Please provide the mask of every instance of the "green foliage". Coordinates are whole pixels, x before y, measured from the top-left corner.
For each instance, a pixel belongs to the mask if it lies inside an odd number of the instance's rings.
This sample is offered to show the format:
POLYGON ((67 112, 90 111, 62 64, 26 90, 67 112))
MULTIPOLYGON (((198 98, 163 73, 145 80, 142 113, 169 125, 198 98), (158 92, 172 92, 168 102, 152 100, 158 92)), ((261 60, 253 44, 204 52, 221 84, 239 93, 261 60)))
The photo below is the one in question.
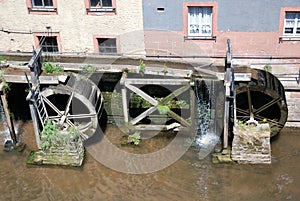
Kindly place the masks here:
POLYGON ((159 113, 159 114, 163 115, 168 114, 169 110, 170 112, 170 107, 166 105, 160 105, 160 103, 157 107, 157 109, 159 113))
POLYGON ((44 64, 44 71, 47 73, 61 74, 63 71, 63 67, 56 65, 51 64, 53 63, 47 62, 45 63, 44 64))
POLYGON ((40 134, 41 139, 42 143, 42 148, 44 151, 51 150, 49 149, 53 147, 55 148, 59 147, 63 147, 66 149, 72 149, 74 146, 74 141, 75 143, 79 141, 79 137, 78 132, 76 128, 70 128, 65 132, 61 131, 57 125, 53 122, 49 121, 45 123, 43 131, 40 134))
POLYGON ((271 73, 272 71, 272 66, 268 65, 265 65, 264 68, 264 70, 271 73))
POLYGON ((3 61, 5 61, 5 58, 4 57, 0 55, 0 62, 3 61))
POLYGON ((81 68, 84 75, 85 76, 89 78, 90 77, 94 74, 92 73, 95 73, 96 69, 96 67, 90 64, 86 65, 82 67, 81 68))
POLYGON ((0 82, 3 82, 3 89, 7 91, 8 90, 10 90, 10 84, 6 82, 3 76, 4 74, 4 70, 0 70, 0 82))
POLYGON ((145 71, 145 69, 146 67, 144 62, 141 58, 139 65, 139 70, 138 68, 139 72, 140 73, 144 73, 145 71))
POLYGON ((138 131, 136 131, 136 132, 130 135, 128 135, 128 143, 134 144, 135 145, 139 145, 141 141, 141 135, 140 137, 141 133, 138 131))
MULTIPOLYGON (((152 106, 153 105, 146 100, 137 94, 133 93, 130 100, 131 105, 129 105, 133 108, 148 108, 152 106)), ((184 100, 175 100, 173 99, 169 101, 163 104, 166 105, 170 108, 187 108, 189 106, 187 102, 184 100)), ((153 98, 159 102, 160 102, 164 99, 162 98, 155 97, 153 98)))
POLYGON ((3 87, 6 91, 9 90, 10 90, 10 83, 8 83, 5 81, 4 80, 3 87))
POLYGON ((249 126, 244 122, 239 120, 238 119, 237 124, 238 129, 244 130, 244 131, 249 129, 249 126))
POLYGON ((165 76, 168 72, 167 68, 164 64, 164 67, 161 72, 165 74, 165 76))

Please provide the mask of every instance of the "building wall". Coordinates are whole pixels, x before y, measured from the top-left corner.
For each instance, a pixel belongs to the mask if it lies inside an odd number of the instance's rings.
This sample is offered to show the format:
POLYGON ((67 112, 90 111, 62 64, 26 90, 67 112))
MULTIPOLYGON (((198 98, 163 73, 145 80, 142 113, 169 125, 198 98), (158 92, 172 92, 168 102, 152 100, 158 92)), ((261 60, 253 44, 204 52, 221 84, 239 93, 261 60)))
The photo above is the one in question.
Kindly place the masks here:
POLYGON ((233 52, 235 56, 265 56, 274 57, 299 56, 300 50, 300 41, 285 41, 279 42, 283 32, 283 23, 284 13, 283 9, 293 7, 300 9, 300 1, 298 0, 240 0, 217 0, 213 1, 181 0, 166 1, 156 0, 144 0, 143 6, 144 14, 144 22, 146 49, 148 55, 159 54, 157 53, 174 51, 174 44, 183 43, 187 46, 198 46, 200 51, 195 51, 190 55, 181 55, 184 56, 211 56, 216 57, 225 55, 226 48, 225 48, 228 37, 231 41, 233 52), (213 36, 217 36, 215 40, 185 40, 184 37, 186 35, 187 13, 184 13, 184 7, 189 3, 199 3, 212 3, 216 5, 216 12, 213 16, 215 24, 215 29, 213 29, 213 36), (170 34, 177 34, 177 40, 167 41, 170 44, 167 48, 165 36, 170 34), (157 8, 165 8, 163 12, 157 11, 157 8), (155 52, 154 49, 158 47, 160 48, 155 52), (165 51, 160 47, 165 47, 165 51))
POLYGON ((28 0, 13 0, 9 1, 0 1, 0 6, 1 10, 0 21, 2 31, 0 31, 0 51, 32 51, 32 47, 36 45, 34 41, 34 33, 42 33, 47 31, 46 26, 51 26, 50 32, 59 33, 59 41, 61 48, 60 52, 66 52, 95 53, 94 40, 95 36, 101 36, 116 37, 119 41, 119 53, 130 54, 128 53, 144 54, 144 41, 142 13, 142 4, 141 0, 116 0, 116 13, 93 15, 87 15, 85 4, 85 0, 78 0, 74 1, 68 0, 57 0, 57 13, 49 14, 39 14, 29 13, 27 8, 28 0), (21 33, 12 33, 14 32, 23 32, 21 33), (9 31, 10 33, 4 32, 9 31))

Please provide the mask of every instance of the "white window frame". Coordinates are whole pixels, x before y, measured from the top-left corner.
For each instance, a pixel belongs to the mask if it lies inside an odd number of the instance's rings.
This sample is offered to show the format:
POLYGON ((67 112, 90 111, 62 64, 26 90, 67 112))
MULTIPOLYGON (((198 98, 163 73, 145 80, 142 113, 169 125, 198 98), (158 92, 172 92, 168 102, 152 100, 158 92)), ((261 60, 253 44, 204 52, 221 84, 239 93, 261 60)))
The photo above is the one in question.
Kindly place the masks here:
POLYGON ((45 4, 45 0, 42 0, 42 4, 44 5, 35 5, 35 1, 33 0, 29 0, 30 2, 30 7, 28 7, 29 12, 33 11, 34 12, 57 12, 57 8, 55 6, 54 0, 50 0, 52 1, 52 6, 46 6, 45 4))
POLYGON ((299 33, 297 33, 297 29, 299 29, 300 30, 300 16, 300 12, 286 12, 285 15, 284 23, 283 34, 285 36, 291 36, 298 37, 300 36, 300 31, 299 32, 299 33), (287 19, 287 14, 295 14, 295 18, 289 19, 287 19), (293 33, 286 33, 286 28, 291 28, 293 29, 293 33), (288 26, 288 21, 290 21, 290 23, 293 23, 293 26, 288 26))
POLYGON ((98 0, 98 4, 96 6, 92 6, 91 4, 91 0, 89 0, 90 6, 89 11, 92 12, 114 12, 115 10, 115 8, 113 8, 113 0, 109 0, 111 1, 111 6, 103 6, 103 5, 102 1, 104 0, 98 0))
POLYGON ((53 0, 51 0, 52 2, 52 6, 45 6, 45 0, 42 0, 42 4, 44 4, 42 6, 38 5, 35 5, 35 0, 31 0, 32 2, 32 7, 35 8, 53 8, 54 6, 53 0))
POLYGON ((39 45, 42 46, 43 51, 46 53, 53 53, 51 54, 59 53, 59 47, 58 40, 57 36, 38 36, 39 41, 39 45), (47 42, 45 45, 45 43, 48 38, 50 38, 54 40, 55 40, 56 44, 55 45, 51 44, 47 44, 47 42), (48 49, 53 49, 56 51, 48 51, 48 49))
POLYGON ((213 7, 209 6, 190 6, 192 7, 188 7, 188 36, 191 37, 208 37, 212 36, 213 32, 213 7), (192 9, 195 10, 199 9, 198 10, 198 16, 197 16, 194 14, 192 14, 192 9), (205 15, 205 11, 211 11, 207 14, 209 15, 205 15))
POLYGON ((98 46, 99 54, 108 55, 114 55, 118 54, 117 41, 117 39, 115 38, 97 38, 98 46), (113 46, 108 46, 106 43, 107 40, 113 40, 113 41, 115 45, 113 46), (105 52, 101 52, 101 50, 100 52, 101 46, 100 40, 103 40, 103 44, 106 44, 103 46, 101 47, 104 48, 105 50, 105 52), (112 50, 116 50, 112 52, 111 51, 107 52, 108 49, 112 50))

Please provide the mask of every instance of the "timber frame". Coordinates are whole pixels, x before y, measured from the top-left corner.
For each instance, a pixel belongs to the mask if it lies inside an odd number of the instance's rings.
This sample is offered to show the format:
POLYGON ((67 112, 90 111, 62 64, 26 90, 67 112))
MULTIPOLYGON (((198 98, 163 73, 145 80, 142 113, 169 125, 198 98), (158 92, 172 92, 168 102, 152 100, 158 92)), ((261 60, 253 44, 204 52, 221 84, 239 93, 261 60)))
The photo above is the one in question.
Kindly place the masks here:
MULTIPOLYGON (((158 104, 164 104, 185 92, 189 90, 190 96, 190 116, 192 120, 195 114, 194 110, 195 102, 194 90, 190 87, 195 83, 189 78, 178 77, 176 78, 155 78, 147 79, 139 78, 141 79, 133 78, 128 78, 128 72, 123 72, 120 82, 121 86, 122 101, 124 118, 124 123, 126 124, 128 123, 135 127, 136 130, 168 130, 171 128, 166 125, 160 125, 138 124, 138 123, 152 113, 157 110, 158 104), (129 115, 128 98, 128 91, 135 93, 151 104, 152 106, 133 119, 130 119, 129 115), (174 91, 159 101, 149 95, 135 85, 160 85, 158 86, 167 85, 178 86, 178 88, 174 91)), ((192 127, 195 123, 191 123, 171 110, 167 111, 167 116, 177 121, 180 124, 179 129, 192 127)))

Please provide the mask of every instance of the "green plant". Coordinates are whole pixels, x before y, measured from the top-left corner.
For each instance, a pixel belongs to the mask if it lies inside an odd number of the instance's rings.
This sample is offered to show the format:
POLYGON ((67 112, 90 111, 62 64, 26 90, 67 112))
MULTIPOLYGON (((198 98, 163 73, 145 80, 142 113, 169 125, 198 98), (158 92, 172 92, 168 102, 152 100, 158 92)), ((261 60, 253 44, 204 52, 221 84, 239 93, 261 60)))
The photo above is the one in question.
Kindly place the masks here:
POLYGON ((5 80, 3 83, 3 87, 6 91, 9 90, 10 90, 10 83, 7 83, 5 80))
POLYGON ((244 122, 240 120, 239 121, 238 119, 237 124, 238 129, 244 130, 248 130, 249 128, 249 126, 244 122))
POLYGON ((96 70, 96 67, 90 64, 86 65, 82 67, 81 68, 84 75, 84 76, 88 77, 88 78, 92 76, 93 72, 94 74, 96 70))
POLYGON ((0 70, 0 82, 3 82, 3 89, 6 90, 10 90, 10 84, 6 82, 6 81, 3 76, 4 74, 4 70, 0 70))
POLYGON ((4 57, 0 55, 0 62, 3 61, 5 61, 5 58, 4 57))
POLYGON ((77 128, 70 128, 66 131, 61 131, 58 126, 54 122, 50 121, 49 121, 45 123, 43 130, 40 134, 41 139, 42 143, 42 150, 47 151, 51 149, 49 148, 56 147, 54 148, 62 147, 65 149, 73 149, 74 147, 74 143, 78 142, 80 138, 79 137, 77 128))
POLYGON ((141 141, 141 133, 138 131, 134 132, 133 134, 129 135, 128 136, 128 143, 131 143, 135 145, 139 145, 141 141))
POLYGON ((56 65, 51 64, 53 63, 47 62, 45 63, 44 64, 44 70, 46 73, 50 73, 61 74, 63 71, 63 67, 56 65))
POLYGON ((271 73, 272 71, 272 66, 268 65, 265 65, 264 68, 264 70, 271 73))
POLYGON ((139 70, 138 68, 139 72, 140 73, 144 73, 145 71, 145 69, 146 67, 144 62, 141 58, 139 65, 139 70))
POLYGON ((165 64, 161 72, 165 74, 165 76, 168 72, 166 65, 165 64))
POLYGON ((160 105, 160 103, 157 107, 157 109, 159 113, 159 114, 163 115, 167 114, 170 110, 170 107, 166 105, 160 105))

